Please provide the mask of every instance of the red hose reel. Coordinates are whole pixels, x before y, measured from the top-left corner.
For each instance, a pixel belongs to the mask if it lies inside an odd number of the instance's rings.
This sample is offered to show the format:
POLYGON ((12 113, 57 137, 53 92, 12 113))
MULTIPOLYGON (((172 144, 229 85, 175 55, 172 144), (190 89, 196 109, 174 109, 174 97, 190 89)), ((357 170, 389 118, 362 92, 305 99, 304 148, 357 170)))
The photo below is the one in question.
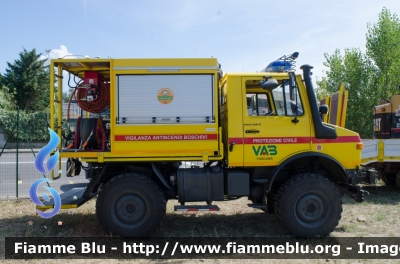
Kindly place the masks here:
MULTIPOLYGON (((110 104, 110 87, 109 83, 99 72, 93 71, 84 71, 84 77, 77 85, 72 93, 68 104, 67 121, 69 126, 70 112, 70 106, 73 99, 74 99, 79 107, 85 111, 91 113, 101 113, 108 109, 110 104)), ((95 149, 105 149, 105 136, 103 123, 101 117, 97 118, 78 118, 76 125, 74 143, 73 145, 74 149, 82 148, 95 149)))
POLYGON ((84 75, 84 79, 78 84, 73 93, 73 95, 79 107, 87 112, 94 113, 99 113, 103 112, 109 108, 110 102, 110 87, 109 83, 100 73, 93 71, 85 71, 84 75))

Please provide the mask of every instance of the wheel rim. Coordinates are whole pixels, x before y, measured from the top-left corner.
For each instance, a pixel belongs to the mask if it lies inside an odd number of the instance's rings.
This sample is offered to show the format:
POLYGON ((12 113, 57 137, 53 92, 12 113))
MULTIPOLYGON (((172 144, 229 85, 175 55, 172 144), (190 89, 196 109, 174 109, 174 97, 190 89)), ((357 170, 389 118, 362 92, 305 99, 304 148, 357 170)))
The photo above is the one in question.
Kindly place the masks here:
POLYGON ((328 213, 328 203, 327 199, 323 194, 319 193, 308 193, 303 195, 298 199, 294 208, 294 214, 298 223, 305 227, 310 228, 314 228, 320 226, 324 222, 327 217, 328 213))
POLYGON ((110 210, 112 220, 119 226, 128 229, 134 229, 139 227, 148 219, 150 215, 149 204, 148 200, 141 194, 137 192, 126 191, 113 199, 111 205, 111 212, 110 210))

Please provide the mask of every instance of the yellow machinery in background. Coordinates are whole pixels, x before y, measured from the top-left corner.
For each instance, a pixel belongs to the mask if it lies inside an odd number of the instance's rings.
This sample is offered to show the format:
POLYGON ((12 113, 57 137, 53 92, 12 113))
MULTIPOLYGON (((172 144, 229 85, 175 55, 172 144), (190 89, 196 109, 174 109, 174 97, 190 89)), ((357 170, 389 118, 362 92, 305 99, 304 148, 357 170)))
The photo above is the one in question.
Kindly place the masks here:
POLYGON ((323 105, 327 105, 329 108, 329 113, 323 116, 323 121, 326 123, 332 124, 341 127, 345 127, 347 108, 348 95, 348 91, 346 90, 345 89, 345 84, 343 83, 340 88, 339 91, 330 96, 320 100, 320 104, 323 105))

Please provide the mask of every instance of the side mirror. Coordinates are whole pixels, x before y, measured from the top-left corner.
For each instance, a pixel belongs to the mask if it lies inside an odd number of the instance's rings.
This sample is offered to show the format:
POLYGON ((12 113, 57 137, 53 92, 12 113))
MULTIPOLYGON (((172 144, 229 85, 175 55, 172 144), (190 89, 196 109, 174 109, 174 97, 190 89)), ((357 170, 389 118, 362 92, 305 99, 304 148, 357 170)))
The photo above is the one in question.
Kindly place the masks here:
POLYGON ((319 111, 321 115, 325 115, 328 114, 329 110, 329 107, 326 105, 322 105, 319 107, 319 111))
POLYGON ((276 79, 270 79, 268 80, 260 81, 260 85, 263 89, 270 90, 275 88, 279 86, 279 85, 276 79))
POLYGON ((294 73, 290 72, 292 73, 289 73, 289 90, 290 100, 294 101, 295 99, 295 89, 297 88, 296 84, 295 77, 294 73))

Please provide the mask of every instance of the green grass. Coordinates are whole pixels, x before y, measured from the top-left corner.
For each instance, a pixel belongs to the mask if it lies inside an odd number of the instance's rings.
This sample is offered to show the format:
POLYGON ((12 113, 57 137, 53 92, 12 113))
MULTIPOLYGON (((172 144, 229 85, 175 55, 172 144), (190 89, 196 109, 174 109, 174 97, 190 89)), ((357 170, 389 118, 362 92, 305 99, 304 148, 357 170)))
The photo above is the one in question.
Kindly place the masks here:
MULTIPOLYGON (((173 212, 173 206, 179 204, 175 201, 168 201, 167 206, 167 215, 162 227, 157 236, 164 237, 254 237, 277 236, 287 236, 286 230, 282 229, 274 215, 269 215, 259 210, 250 208, 246 205, 250 202, 245 198, 237 200, 213 203, 220 207, 221 211, 213 213, 209 212, 189 213, 183 213, 173 212)), ((28 198, 20 200, 0 200, 0 256, 4 256, 4 237, 20 236, 25 237, 41 237, 45 236, 60 237, 103 237, 108 235, 99 226, 95 214, 95 198, 77 209, 64 210, 49 220, 35 215, 35 206, 28 198)), ((370 192, 363 203, 358 204, 348 197, 343 197, 343 209, 342 218, 337 228, 331 233, 330 237, 367 237, 400 236, 400 188, 391 188, 384 186, 370 187, 363 188, 370 192)), ((157 262, 162 263, 231 263, 233 260, 169 260, 157 262)), ((101 260, 71 260, 70 263, 101 263, 101 260)), ((327 262, 344 263, 357 263, 357 260, 331 260, 327 262)), ((127 263, 127 260, 107 260, 107 263, 127 263)), ((246 263, 266 262, 266 260, 248 260, 240 262, 246 263)), ((380 260, 365 260, 360 263, 380 263, 380 260)), ((3 263, 19 263, 18 261, 0 260, 3 263)), ((326 263, 326 260, 313 260, 314 263, 326 263)), ((289 260, 289 263, 303 263, 299 260, 289 260)), ((35 263, 49 262, 42 260, 37 260, 35 263)), ((271 262, 283 262, 280 260, 267 260, 271 262)), ((149 263, 144 260, 138 263, 149 263)))

